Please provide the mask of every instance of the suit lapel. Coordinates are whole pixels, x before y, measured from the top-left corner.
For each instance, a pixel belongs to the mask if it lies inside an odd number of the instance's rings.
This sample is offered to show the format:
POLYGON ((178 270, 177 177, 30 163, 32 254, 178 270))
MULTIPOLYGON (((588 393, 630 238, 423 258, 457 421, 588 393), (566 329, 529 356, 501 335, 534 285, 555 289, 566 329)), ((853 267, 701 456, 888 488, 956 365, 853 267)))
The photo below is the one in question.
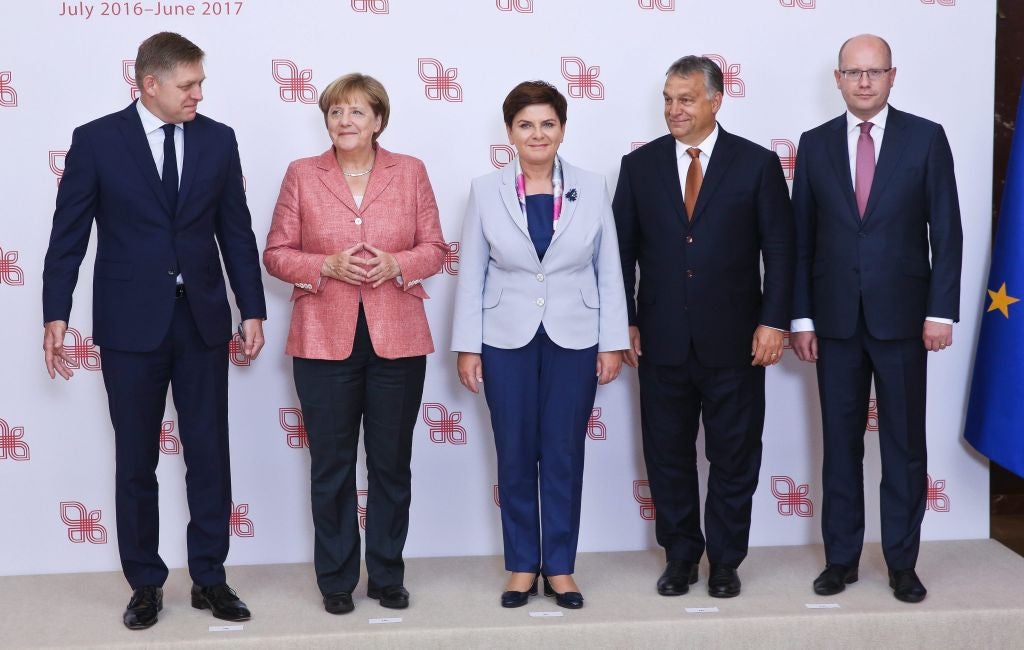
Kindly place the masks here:
POLYGON ((684 201, 678 171, 678 164, 676 153, 675 139, 670 135, 664 137, 664 144, 658 155, 658 168, 669 196, 669 201, 681 221, 685 223, 687 219, 684 208, 684 201))
POLYGON ((360 211, 365 211, 368 206, 383 193, 394 178, 393 169, 398 160, 389 152, 378 145, 373 171, 370 176, 365 193, 360 205, 360 211))
POLYGON ((719 134, 707 166, 707 171, 703 178, 691 222, 695 223, 701 217, 711 200, 715 191, 725 176, 736 151, 735 141, 731 135, 719 126, 719 134))
POLYGON ((359 210, 355 205, 354 200, 335 157, 333 147, 324 152, 318 159, 316 165, 320 173, 319 176, 322 183, 328 191, 353 212, 358 214, 359 210))
POLYGON ((135 161, 140 172, 166 212, 170 214, 170 206, 165 195, 152 153, 137 110, 134 103, 121 112, 122 121, 119 126, 127 147, 135 161))
POLYGON ((499 191, 509 216, 525 236, 529 239, 528 223, 525 215, 520 205, 516 189, 515 166, 509 163, 502 170, 500 177, 499 191))
POLYGON ((184 153, 177 205, 179 213, 187 198, 195 177, 199 161, 203 159, 203 139, 201 133, 203 127, 196 120, 184 122, 184 153))
POLYGON ((903 128, 902 115, 899 111, 890 107, 881 147, 863 220, 866 221, 872 214, 879 201, 881 195, 896 169, 905 147, 906 139, 906 134, 903 128))
POLYGON ((573 218, 578 200, 571 201, 565 198, 565 194, 569 193, 569 191, 576 188, 578 180, 575 168, 568 164, 562 159, 563 191, 561 210, 557 229, 553 232, 552 244, 560 237, 561 233, 565 232, 573 218))
POLYGON ((857 205, 851 174, 846 115, 845 113, 831 122, 828 144, 829 157, 833 166, 841 191, 848 208, 849 216, 860 225, 861 221, 857 205))

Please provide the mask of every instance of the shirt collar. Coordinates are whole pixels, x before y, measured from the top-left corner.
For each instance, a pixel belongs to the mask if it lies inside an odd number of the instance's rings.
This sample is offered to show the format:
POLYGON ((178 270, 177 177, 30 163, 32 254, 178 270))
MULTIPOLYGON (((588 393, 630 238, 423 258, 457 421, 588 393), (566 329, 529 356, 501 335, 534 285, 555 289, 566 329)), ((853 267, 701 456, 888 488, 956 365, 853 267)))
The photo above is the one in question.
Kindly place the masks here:
MULTIPOLYGON (((716 121, 713 131, 700 143, 696 146, 702 153, 710 158, 712 151, 719 135, 719 127, 716 121)), ((677 140, 675 141, 676 149, 676 154, 677 160, 687 155, 687 149, 692 147, 677 140)))
MULTIPOLYGON (((887 103, 874 117, 865 121, 873 123, 874 127, 884 131, 886 124, 889 111, 889 107, 887 103)), ((848 134, 859 128, 859 124, 864 121, 854 115, 848 110, 846 113, 848 134)))
MULTIPOLYGON (((147 109, 141 100, 137 100, 136 105, 145 133, 149 134, 161 129, 165 123, 147 109)), ((175 123, 176 128, 183 128, 182 123, 175 123)))

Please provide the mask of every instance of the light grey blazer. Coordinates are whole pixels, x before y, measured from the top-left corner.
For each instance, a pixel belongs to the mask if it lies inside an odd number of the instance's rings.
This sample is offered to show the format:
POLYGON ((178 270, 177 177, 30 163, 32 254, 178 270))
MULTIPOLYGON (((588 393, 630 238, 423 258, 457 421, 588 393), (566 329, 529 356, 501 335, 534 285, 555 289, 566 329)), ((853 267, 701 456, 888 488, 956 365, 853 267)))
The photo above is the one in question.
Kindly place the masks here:
POLYGON ((585 349, 596 344, 601 352, 628 348, 628 321, 614 218, 603 177, 562 162, 563 202, 558 227, 542 262, 538 257, 516 194, 514 164, 473 180, 462 232, 459 270, 453 320, 452 351, 480 353, 482 344, 511 350, 525 346, 533 339, 541 322, 551 341, 566 349, 585 349), (575 191, 575 201, 566 197, 575 191))

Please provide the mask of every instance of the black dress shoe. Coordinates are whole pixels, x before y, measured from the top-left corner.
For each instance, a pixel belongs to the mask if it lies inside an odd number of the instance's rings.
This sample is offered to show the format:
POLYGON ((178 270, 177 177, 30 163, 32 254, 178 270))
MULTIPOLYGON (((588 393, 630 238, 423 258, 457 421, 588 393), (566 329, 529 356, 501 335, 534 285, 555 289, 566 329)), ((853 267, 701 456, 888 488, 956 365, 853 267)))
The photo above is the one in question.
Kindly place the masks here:
POLYGON ((381 587, 369 586, 367 594, 369 598, 379 600, 381 606, 393 609, 403 609, 408 607, 409 603, 409 592, 401 585, 392 585, 390 586, 381 587))
POLYGON ((698 579, 698 563, 681 560, 670 560, 658 581, 657 588, 659 594, 665 596, 676 596, 686 594, 689 589, 689 585, 696 583, 698 579))
POLYGON ((909 603, 917 603, 922 601, 928 592, 918 577, 913 568, 901 570, 889 570, 889 582, 890 586, 894 591, 894 597, 901 601, 909 603))
POLYGON ((327 594, 323 596, 323 602, 325 610, 332 614, 344 614, 354 611, 354 606, 351 595, 349 592, 337 592, 335 593, 327 594))
POLYGON ((580 592, 566 592, 558 593, 552 588, 546 575, 543 580, 544 588, 544 596, 549 597, 554 596, 556 604, 563 608, 572 609, 579 609, 583 607, 584 599, 580 592))
POLYGON ((203 587, 193 584, 191 591, 191 599, 192 607, 199 609, 210 609, 214 617, 219 619, 238 622, 245 621, 251 619, 251 614, 245 603, 240 600, 235 592, 225 582, 218 585, 203 587))
POLYGON ((509 590, 502 593, 501 598, 501 606, 505 608, 514 608, 523 606, 527 604, 529 597, 537 594, 537 578, 535 577, 530 589, 522 592, 509 590))
POLYGON ((858 567, 854 566, 850 567, 838 564, 827 564, 826 567, 818 577, 813 581, 813 589, 816 594, 826 596, 838 594, 844 590, 846 585, 854 583, 858 581, 858 567))
POLYGON ((734 597, 740 594, 741 586, 741 582, 738 576, 736 569, 730 566, 722 564, 711 564, 710 569, 710 575, 708 581, 708 594, 713 597, 720 598, 729 598, 734 597))
POLYGON ((134 590, 131 598, 123 615, 123 622, 127 628, 135 630, 149 628, 158 621, 158 613, 162 608, 162 588, 153 586, 146 586, 134 590))

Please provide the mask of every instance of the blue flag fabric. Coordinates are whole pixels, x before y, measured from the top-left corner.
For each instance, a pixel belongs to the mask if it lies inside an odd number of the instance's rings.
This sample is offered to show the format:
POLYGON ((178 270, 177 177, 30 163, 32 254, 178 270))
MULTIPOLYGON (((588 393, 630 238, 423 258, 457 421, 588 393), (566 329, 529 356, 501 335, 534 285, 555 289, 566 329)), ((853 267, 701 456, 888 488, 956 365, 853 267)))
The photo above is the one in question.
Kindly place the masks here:
MULTIPOLYGON (((987 286, 965 429, 965 439, 986 457, 1024 478, 1024 133, 1018 132, 1014 135, 987 286)), ((1024 126, 1024 92, 1018 106, 1017 125, 1024 126)))

